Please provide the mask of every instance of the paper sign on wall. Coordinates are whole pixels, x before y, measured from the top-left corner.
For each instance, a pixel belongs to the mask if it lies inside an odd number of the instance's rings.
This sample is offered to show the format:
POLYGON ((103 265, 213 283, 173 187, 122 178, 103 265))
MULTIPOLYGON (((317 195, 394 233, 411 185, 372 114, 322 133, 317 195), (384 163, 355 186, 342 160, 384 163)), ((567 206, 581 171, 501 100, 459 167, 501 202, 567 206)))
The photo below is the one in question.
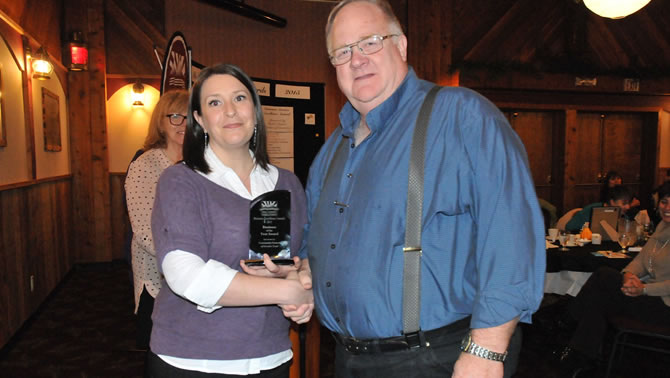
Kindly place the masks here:
POLYGON ((310 87, 306 86, 297 86, 277 84, 275 87, 275 97, 282 98, 286 98, 301 99, 310 100, 310 87))

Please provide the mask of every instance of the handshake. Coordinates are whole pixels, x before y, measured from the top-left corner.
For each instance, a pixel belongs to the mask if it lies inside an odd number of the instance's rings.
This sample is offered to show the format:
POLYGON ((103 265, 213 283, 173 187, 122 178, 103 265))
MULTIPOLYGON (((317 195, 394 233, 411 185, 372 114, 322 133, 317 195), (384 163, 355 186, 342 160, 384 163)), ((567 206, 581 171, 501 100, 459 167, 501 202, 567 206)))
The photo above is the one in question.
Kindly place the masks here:
POLYGON ((299 324, 306 323, 310 320, 314 309, 314 299, 312 289, 312 278, 308 260, 302 260, 298 257, 293 257, 293 265, 276 265, 266 253, 263 257, 263 266, 248 266, 243 260, 239 263, 245 273, 255 276, 278 278, 283 278, 282 284, 277 286, 280 292, 276 292, 278 297, 277 305, 282 309, 284 316, 299 324))

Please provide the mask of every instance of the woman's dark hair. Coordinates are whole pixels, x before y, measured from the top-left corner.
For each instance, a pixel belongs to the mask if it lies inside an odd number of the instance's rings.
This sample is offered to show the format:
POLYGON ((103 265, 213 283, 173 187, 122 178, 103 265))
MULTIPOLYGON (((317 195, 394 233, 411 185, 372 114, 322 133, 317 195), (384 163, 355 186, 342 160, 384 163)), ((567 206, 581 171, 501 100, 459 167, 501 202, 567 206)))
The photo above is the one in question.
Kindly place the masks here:
POLYGON ((269 160, 266 144, 266 130, 260 100, 252 80, 238 67, 232 64, 221 63, 202 70, 191 90, 188 113, 187 123, 183 146, 183 162, 192 169, 208 174, 211 170, 205 159, 204 154, 206 144, 204 128, 197 121, 193 115, 194 111, 202 115, 201 100, 202 85, 213 75, 231 75, 242 83, 250 93, 253 101, 255 116, 256 133, 249 146, 250 150, 254 152, 255 163, 267 171, 269 160))
MULTIPOLYGON (((600 191, 600 202, 606 202, 607 200, 607 193, 610 188, 609 185, 609 181, 613 179, 618 178, 622 179, 622 176, 615 171, 611 170, 612 171, 608 171, 603 180, 600 191)), ((623 185, 623 180, 622 183, 623 185)))
POLYGON ((658 195, 658 201, 659 201, 664 198, 670 196, 670 180, 666 181, 655 190, 655 191, 658 195))

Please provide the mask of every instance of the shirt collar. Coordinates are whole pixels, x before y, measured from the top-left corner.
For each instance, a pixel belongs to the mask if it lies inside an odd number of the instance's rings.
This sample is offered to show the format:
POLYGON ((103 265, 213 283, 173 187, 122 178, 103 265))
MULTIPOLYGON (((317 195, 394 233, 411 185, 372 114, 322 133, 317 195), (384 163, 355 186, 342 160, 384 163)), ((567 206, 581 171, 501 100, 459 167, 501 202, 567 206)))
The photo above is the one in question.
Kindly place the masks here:
MULTIPOLYGON (((210 146, 206 146, 205 151, 205 160, 211 169, 210 173, 206 174, 205 176, 211 179, 212 177, 219 176, 224 176, 230 173, 235 174, 233 170, 220 161, 210 146)), ((270 174, 259 166, 260 165, 255 164, 251 174, 268 175, 270 174)), ((254 158, 254 154, 253 151, 249 150, 251 157, 254 158)))
MULTIPOLYGON (((410 93, 414 93, 414 89, 418 86, 419 81, 412 67, 410 66, 407 74, 400 85, 392 95, 382 103, 370 111, 366 117, 366 122, 372 133, 379 131, 386 125, 388 120, 395 112, 405 100, 406 94, 410 93)), ((347 102, 339 114, 343 131, 342 134, 349 137, 353 137, 354 130, 357 126, 360 120, 360 113, 352 106, 350 102, 347 102)))

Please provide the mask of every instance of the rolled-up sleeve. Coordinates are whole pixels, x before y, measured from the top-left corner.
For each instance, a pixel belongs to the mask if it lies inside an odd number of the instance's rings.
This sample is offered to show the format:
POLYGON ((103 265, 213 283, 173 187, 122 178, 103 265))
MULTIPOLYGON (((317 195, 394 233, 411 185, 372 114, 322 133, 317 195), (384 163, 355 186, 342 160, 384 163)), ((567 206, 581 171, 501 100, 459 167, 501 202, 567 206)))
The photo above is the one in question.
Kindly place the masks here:
POLYGON ((472 328, 482 328, 497 326, 519 316, 520 321, 530 323, 532 313, 538 309, 542 298, 546 264, 546 255, 542 217, 529 168, 526 153, 521 141, 501 114, 499 117, 473 118, 480 123, 467 128, 469 134, 464 136, 467 151, 472 164, 472 213, 477 227, 475 252, 477 276, 476 281, 477 293, 473 307, 472 328))

